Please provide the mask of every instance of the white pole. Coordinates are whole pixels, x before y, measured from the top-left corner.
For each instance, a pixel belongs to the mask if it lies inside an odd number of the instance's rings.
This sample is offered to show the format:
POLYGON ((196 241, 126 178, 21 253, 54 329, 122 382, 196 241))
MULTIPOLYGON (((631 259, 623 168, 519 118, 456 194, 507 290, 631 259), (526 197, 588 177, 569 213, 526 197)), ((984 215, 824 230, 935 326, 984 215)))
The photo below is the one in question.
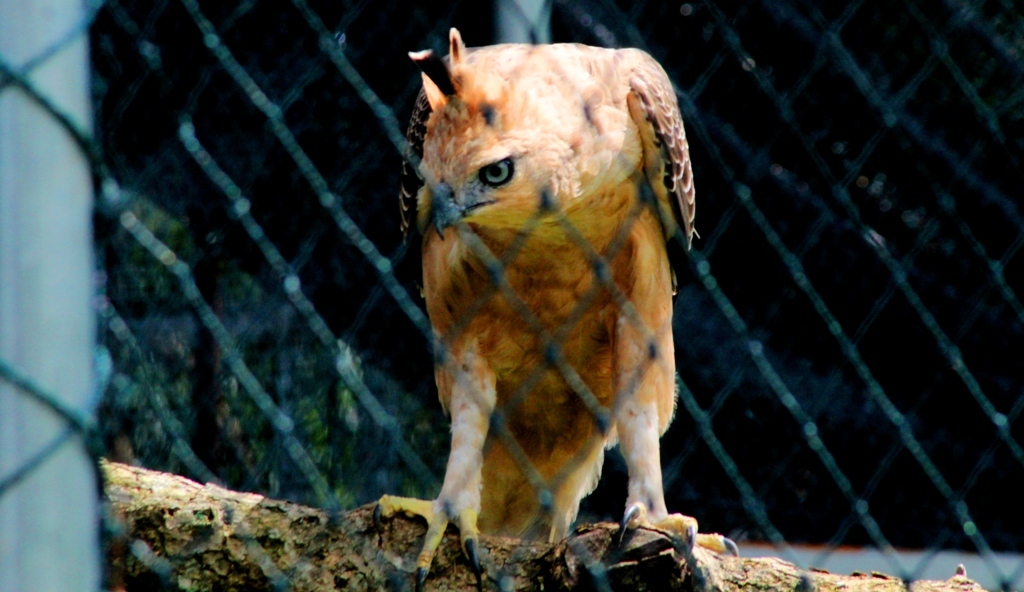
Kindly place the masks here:
MULTIPOLYGON (((95 318, 93 313, 92 184, 86 158, 58 122, 17 87, 10 85, 0 89, 0 357, 67 405, 90 414, 94 383, 92 364, 95 341, 95 318)), ((73 437, 0 497, 0 592, 30 591, 99 590, 100 582, 97 486, 81 438, 73 437)), ((84 0, 0 0, 0 60, 16 71, 79 29, 79 34, 27 74, 28 82, 83 130, 90 130, 89 71, 84 0)), ((0 483, 54 442, 66 430, 66 423, 0 378, 0 483)))
POLYGON ((550 23, 552 2, 548 0, 495 0, 494 7, 495 31, 495 43, 532 43, 545 44, 551 42, 551 34, 550 23))

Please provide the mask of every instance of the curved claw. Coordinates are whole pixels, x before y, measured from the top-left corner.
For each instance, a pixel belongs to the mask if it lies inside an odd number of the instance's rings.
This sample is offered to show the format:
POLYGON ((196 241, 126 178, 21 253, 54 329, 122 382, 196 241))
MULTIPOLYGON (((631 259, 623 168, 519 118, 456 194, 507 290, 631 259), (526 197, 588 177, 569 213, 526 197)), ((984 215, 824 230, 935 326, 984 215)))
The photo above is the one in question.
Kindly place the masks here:
POLYGON ((377 503, 372 514, 372 517, 374 528, 379 531, 381 527, 382 510, 380 502, 377 503))
POLYGON ((739 558, 740 554, 737 544, 732 540, 726 537, 722 537, 722 541, 728 552, 734 556, 739 558))
POLYGON ((726 553, 738 557, 739 551, 737 544, 728 538, 718 534, 709 534, 701 533, 697 535, 696 544, 700 546, 720 554, 726 553))
POLYGON ((419 567, 416 571, 415 592, 421 592, 425 584, 429 570, 425 567, 419 567))
POLYGON ((686 555, 692 554, 693 549, 697 541, 697 531, 696 527, 692 525, 688 525, 686 528, 686 542, 685 540, 686 548, 686 555))
POLYGON ((616 536, 617 544, 621 544, 623 540, 626 530, 634 528, 642 521, 646 513, 646 509, 644 505, 640 503, 634 503, 628 507, 621 522, 616 536))
POLYGON ((482 590, 482 570, 477 549, 477 540, 474 538, 468 538, 464 540, 465 553, 471 564, 473 570, 476 576, 478 590, 482 590))

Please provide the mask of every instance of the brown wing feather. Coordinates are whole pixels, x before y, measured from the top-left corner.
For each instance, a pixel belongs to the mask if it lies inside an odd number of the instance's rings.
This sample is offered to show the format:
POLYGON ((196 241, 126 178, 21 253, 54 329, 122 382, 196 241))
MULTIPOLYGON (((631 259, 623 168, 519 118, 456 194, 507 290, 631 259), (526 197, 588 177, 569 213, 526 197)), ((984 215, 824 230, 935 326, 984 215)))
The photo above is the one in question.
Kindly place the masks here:
POLYGON ((406 136, 407 141, 406 154, 403 162, 400 180, 400 188, 399 201, 401 217, 401 228, 403 235, 407 236, 410 228, 414 225, 416 214, 416 197, 424 182, 417 171, 416 166, 422 158, 426 124, 431 112, 430 106, 425 93, 421 87, 415 103, 406 136))
MULTIPOLYGON (((636 67, 630 77, 631 92, 639 101, 647 122, 652 129, 661 153, 661 164, 664 168, 662 181, 668 194, 674 196, 672 208, 676 222, 684 232, 686 248, 690 247, 695 232, 693 223, 695 215, 695 193, 688 144, 674 91, 668 77, 654 59, 647 57, 646 61, 636 67)), ((638 126, 644 123, 637 121, 638 126)))

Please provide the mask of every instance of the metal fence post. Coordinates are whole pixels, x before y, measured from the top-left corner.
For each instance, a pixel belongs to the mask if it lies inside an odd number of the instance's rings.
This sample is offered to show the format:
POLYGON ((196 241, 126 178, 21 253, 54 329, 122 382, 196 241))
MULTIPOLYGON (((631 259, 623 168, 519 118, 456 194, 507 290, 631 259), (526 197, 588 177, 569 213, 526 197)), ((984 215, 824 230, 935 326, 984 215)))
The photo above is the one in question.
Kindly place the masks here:
MULTIPOLYGON (((90 413, 94 394, 93 359, 96 321, 93 314, 92 187, 87 159, 61 124, 22 90, 9 83, 0 87, 0 357, 37 384, 58 396, 64 405, 90 413)), ((98 590, 100 577, 97 485, 81 438, 68 437, 66 422, 0 379, 0 483, 9 486, 0 494, 0 591, 98 590), (10 479, 24 470, 21 479, 10 479)), ((24 75, 29 84, 81 129, 90 128, 86 6, 82 0, 0 0, 0 58, 6 67, 24 75)))
POLYGON ((552 2, 545 0, 496 0, 494 4, 495 43, 532 43, 545 44, 551 42, 551 16, 552 2))

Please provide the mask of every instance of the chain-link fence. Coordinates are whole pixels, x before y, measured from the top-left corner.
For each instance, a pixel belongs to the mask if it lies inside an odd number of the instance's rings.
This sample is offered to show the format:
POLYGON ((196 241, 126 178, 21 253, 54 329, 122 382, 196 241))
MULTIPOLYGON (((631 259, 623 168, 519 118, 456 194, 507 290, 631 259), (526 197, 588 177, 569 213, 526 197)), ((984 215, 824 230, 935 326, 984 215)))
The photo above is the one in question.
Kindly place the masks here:
MULTIPOLYGON (((1024 488, 1023 434, 1024 258, 1022 143, 1024 136, 1024 13, 1010 1, 776 2, 616 2, 552 3, 551 39, 646 50, 662 64, 675 86, 692 154, 700 237, 676 269, 678 287, 672 323, 679 390, 677 415, 661 441, 666 505, 741 543, 818 544, 823 558, 840 545, 876 547, 896 576, 918 580, 934 556, 906 561, 893 548, 979 553, 993 587, 1024 587, 1024 562, 1003 559, 1024 552, 1024 516, 1014 500, 1024 488)), ((91 41, 95 132, 76 136, 92 162, 98 196, 95 223, 101 350, 111 363, 97 428, 110 458, 316 506, 347 509, 391 493, 433 499, 444 475, 450 429, 437 401, 434 370, 452 343, 435 339, 420 296, 420 236, 402 241, 397 200, 407 118, 422 83, 406 52, 430 47, 445 54, 449 26, 457 26, 470 47, 492 43, 493 8, 467 3, 444 5, 356 2, 228 2, 108 0, 96 8, 81 31, 91 41)), ((562 332, 538 319, 501 274, 542 219, 551 219, 597 269, 617 256, 616 245, 595 249, 565 214, 538 206, 517 243, 498 253, 465 238, 497 278, 488 295, 501 294, 549 352, 523 383, 553 372, 596 418, 609 412, 594 400, 592 381, 565 361, 562 339, 594 299, 609 299, 620 312, 632 309, 616 283, 600 275, 562 332)), ((606 455, 601 483, 582 505, 578 521, 621 519, 627 476, 625 461, 614 449, 606 455)), ((2 84, 32 92, 23 74, 4 66, 2 84)), ((552 483, 524 465, 539 493, 552 483)), ((517 447, 492 421, 499 446, 517 447)), ((16 381, 17 369, 3 366, 3 379, 16 381)), ((482 302, 457 321, 469 324, 482 302)))

